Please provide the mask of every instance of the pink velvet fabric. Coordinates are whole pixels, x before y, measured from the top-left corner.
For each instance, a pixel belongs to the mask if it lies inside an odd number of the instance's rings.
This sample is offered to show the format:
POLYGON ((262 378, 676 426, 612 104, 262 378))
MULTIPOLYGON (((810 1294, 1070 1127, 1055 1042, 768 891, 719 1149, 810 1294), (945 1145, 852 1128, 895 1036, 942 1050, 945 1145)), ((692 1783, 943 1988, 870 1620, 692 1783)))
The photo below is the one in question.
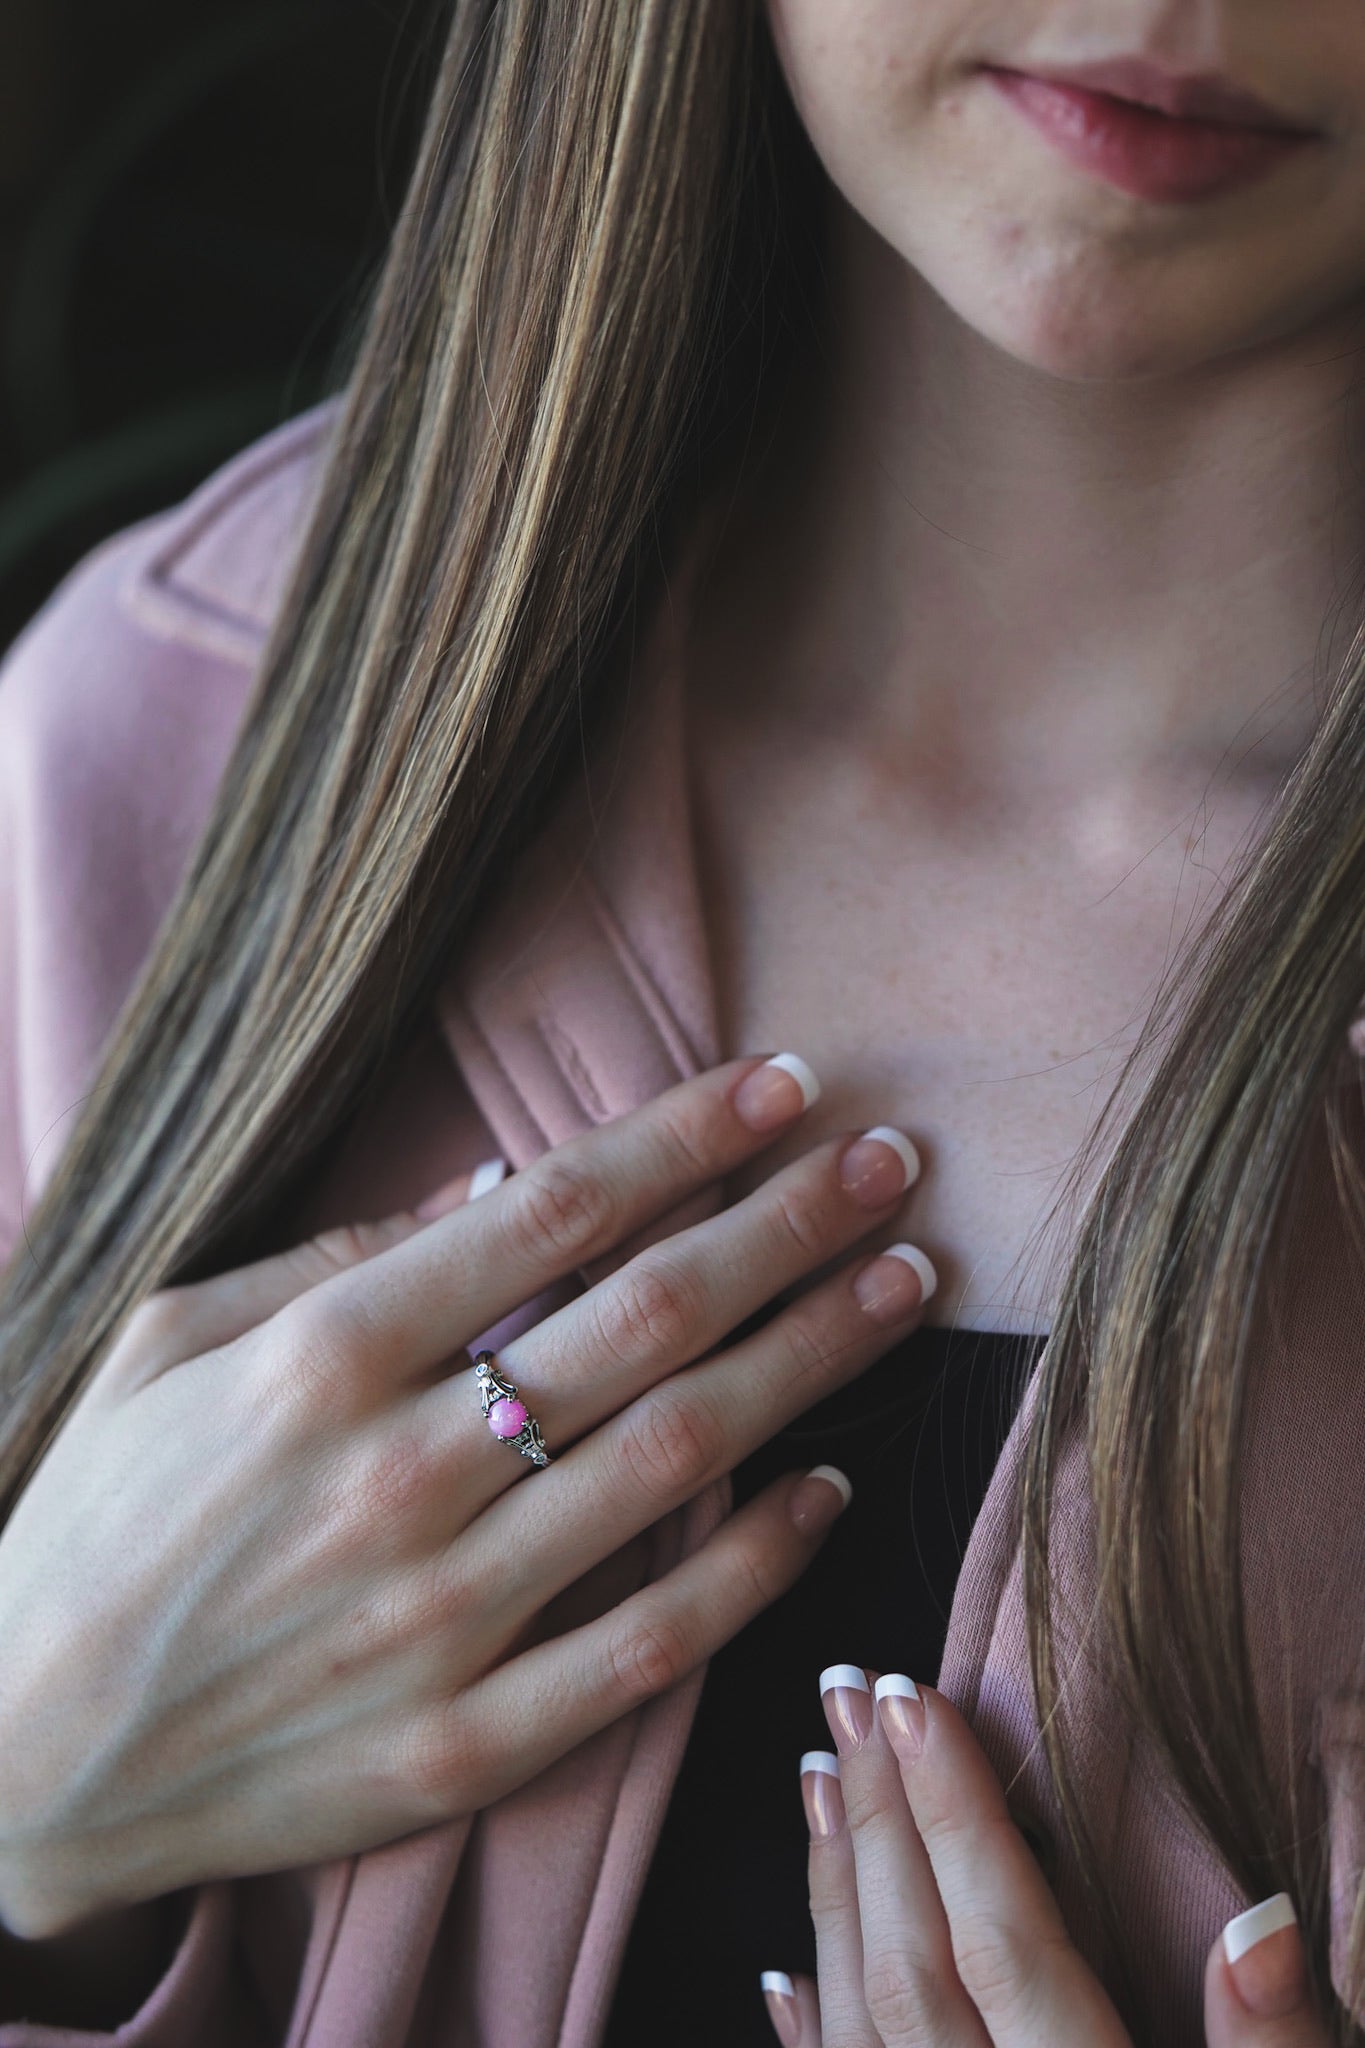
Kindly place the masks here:
MULTIPOLYGON (((154 936, 226 763, 335 415, 331 402, 293 420, 230 462, 182 505, 115 536, 81 563, 20 637, 0 669, 0 1258, 23 1257, 23 1213, 45 1184, 123 997, 154 936)), ((168 1975, 116 2035, 78 2033, 20 2018, 0 1995, 0 2048, 63 2048, 113 2039, 135 2048, 592 2048, 600 2041, 626 1938, 700 1693, 701 1673, 630 1715, 488 1810, 334 1864, 203 1885, 168 1975), (508 1928, 524 1933, 526 1967, 506 1969, 508 1928)), ((686 707, 674 648, 688 593, 685 563, 658 609, 625 717, 512 876, 448 976, 423 1034, 295 1224, 295 1236, 418 1201, 445 1179, 498 1151, 519 1168, 549 1145, 648 1099, 682 1076, 743 1048, 720 1044, 686 795, 686 707)), ((1319 1160, 1298 1203, 1288 1309, 1257 1367, 1245 1563, 1267 1749, 1306 1826, 1328 1829, 1338 1946, 1362 1852, 1365 1716, 1355 1683, 1365 1578, 1365 1522, 1356 1505, 1365 1420, 1359 1360, 1365 1293, 1319 1160)), ((1065 1727, 1079 1774, 1105 1818, 1104 1851, 1151 2003, 1153 2039, 1174 2048, 1198 2042, 1202 1959, 1223 1921, 1247 1902, 1183 1816, 1086 1647, 1091 1527, 1081 1464, 1072 1459, 1058 1506, 1071 1685, 1065 1727)), ((1017 1565, 1017 1424, 974 1530, 954 1607, 941 1685, 965 1709, 1002 1773, 1016 1810, 1056 1846, 1058 1894, 1076 1935, 1102 1971, 1113 1962, 1078 1886, 1037 1751, 1017 1565)), ((730 1509, 728 1479, 664 1521, 621 1564, 621 1590, 696 1548, 730 1509)))

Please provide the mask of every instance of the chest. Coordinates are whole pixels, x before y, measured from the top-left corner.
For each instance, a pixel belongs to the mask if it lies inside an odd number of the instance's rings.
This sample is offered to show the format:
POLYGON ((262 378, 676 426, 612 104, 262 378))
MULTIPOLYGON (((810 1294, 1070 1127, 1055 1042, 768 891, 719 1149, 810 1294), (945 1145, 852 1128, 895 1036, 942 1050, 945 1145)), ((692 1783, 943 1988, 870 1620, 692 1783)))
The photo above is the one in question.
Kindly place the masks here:
MULTIPOLYGON (((768 1049, 798 1050, 820 1074, 824 1095, 788 1152, 830 1132, 889 1121, 913 1136, 925 1168, 893 1230, 924 1246, 940 1274, 932 1321, 982 1328, 1047 1328, 1051 1319, 1048 1258, 1070 1241, 1080 1197, 1105 1155, 1069 1194, 1066 1177, 1138 1033, 1178 944, 1212 906, 1252 812, 1246 798, 1187 818, 1174 800, 1146 805, 1117 796, 1070 806, 1063 817, 977 802, 904 774, 894 762, 828 745, 774 743, 769 729, 761 758, 740 732, 699 750, 694 796, 704 899, 725 1055, 768 1049)), ((736 1187, 741 1193, 784 1155, 775 1152, 736 1187)))

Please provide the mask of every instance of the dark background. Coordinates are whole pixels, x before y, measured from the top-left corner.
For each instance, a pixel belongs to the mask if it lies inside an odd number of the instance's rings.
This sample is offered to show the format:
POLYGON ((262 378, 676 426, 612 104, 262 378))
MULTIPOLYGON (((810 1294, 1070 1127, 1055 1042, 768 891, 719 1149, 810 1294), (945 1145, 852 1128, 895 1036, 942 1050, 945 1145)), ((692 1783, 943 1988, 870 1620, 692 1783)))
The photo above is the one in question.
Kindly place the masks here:
POLYGON ((5 0, 0 9, 0 648, 5 648, 73 563, 107 533, 178 500, 230 454, 335 388, 339 358, 397 213, 448 15, 448 0, 165 0, 5 0))

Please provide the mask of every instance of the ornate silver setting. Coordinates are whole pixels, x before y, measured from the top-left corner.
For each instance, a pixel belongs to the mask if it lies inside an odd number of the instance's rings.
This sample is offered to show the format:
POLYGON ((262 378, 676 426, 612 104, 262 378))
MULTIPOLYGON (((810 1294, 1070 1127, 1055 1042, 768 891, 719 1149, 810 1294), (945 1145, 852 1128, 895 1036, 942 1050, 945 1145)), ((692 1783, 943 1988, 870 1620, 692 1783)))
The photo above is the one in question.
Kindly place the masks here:
POLYGON ((519 1402, 517 1387, 498 1371, 495 1356, 491 1351, 481 1351, 474 1359, 476 1379, 479 1386, 483 1414, 486 1420, 496 1403, 504 1400, 516 1402, 523 1408, 526 1418, 516 1435, 500 1436, 499 1440, 515 1448, 532 1463, 542 1467, 551 1462, 538 1422, 525 1409, 525 1404, 519 1402))

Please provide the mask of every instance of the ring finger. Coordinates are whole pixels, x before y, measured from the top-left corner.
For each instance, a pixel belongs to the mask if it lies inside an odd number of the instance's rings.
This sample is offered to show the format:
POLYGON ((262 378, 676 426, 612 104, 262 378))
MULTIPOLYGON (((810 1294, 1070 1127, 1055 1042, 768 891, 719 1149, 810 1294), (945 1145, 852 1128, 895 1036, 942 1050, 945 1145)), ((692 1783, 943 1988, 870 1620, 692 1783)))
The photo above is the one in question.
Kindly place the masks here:
POLYGON ((741 1461, 794 1417, 857 1376, 915 1323, 924 1304, 916 1266, 890 1252, 859 1260, 814 1287, 740 1344, 653 1387, 575 1446, 529 1486, 517 1486, 495 1501, 466 1531, 460 1547, 460 1572, 497 1571, 502 1589, 491 1638, 478 1647, 481 1657, 494 1656, 550 1598, 741 1461))
MULTIPOLYGON (((710 1352, 747 1319, 886 1220, 916 1175, 918 1160, 908 1140, 881 1127, 878 1133, 825 1141, 731 1207, 648 1248, 500 1350, 497 1365, 540 1425, 550 1454, 557 1459, 588 1432, 625 1408, 642 1393, 710 1352)), ((524 1461, 491 1449, 473 1374, 468 1369, 440 1380, 415 1397, 421 1438, 437 1457, 447 1455, 460 1461, 462 1510, 485 1508, 529 1469, 524 1461)))

